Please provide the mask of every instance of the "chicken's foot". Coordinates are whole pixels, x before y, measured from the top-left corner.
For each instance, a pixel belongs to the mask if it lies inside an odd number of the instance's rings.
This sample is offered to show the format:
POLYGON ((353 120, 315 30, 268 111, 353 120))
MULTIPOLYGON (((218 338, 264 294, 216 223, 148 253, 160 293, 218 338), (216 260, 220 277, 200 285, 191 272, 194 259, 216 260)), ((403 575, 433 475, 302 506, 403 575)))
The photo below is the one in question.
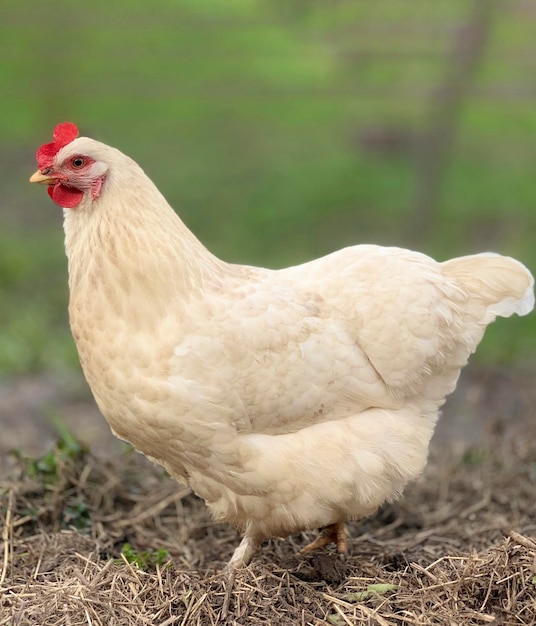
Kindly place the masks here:
POLYGON ((301 549, 298 554, 302 555, 307 554, 332 543, 336 544, 338 554, 346 554, 348 550, 347 531, 344 523, 335 523, 323 528, 321 534, 318 538, 301 549))
POLYGON ((246 534, 239 545, 235 550, 230 560, 225 569, 225 592, 224 601, 222 607, 221 618, 224 623, 227 619, 229 612, 230 602, 233 590, 237 570, 248 565, 253 557, 259 546, 262 542, 262 539, 246 534))
POLYGON ((224 573, 225 575, 225 594, 221 614, 221 619, 223 623, 227 620, 229 613, 230 602, 234 586, 236 575, 237 568, 232 566, 232 568, 228 565, 224 573))

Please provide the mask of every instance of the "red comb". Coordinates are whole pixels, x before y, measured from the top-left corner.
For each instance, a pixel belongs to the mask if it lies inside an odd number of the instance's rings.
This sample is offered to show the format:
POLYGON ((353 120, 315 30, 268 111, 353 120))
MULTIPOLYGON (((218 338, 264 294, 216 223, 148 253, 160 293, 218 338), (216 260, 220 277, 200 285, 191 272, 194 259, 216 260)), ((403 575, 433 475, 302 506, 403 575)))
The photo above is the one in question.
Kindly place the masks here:
POLYGON ((53 132, 54 141, 50 143, 44 144, 37 150, 36 155, 39 171, 52 166, 54 158, 58 151, 76 138, 79 134, 78 128, 75 124, 68 122, 57 124, 53 132))

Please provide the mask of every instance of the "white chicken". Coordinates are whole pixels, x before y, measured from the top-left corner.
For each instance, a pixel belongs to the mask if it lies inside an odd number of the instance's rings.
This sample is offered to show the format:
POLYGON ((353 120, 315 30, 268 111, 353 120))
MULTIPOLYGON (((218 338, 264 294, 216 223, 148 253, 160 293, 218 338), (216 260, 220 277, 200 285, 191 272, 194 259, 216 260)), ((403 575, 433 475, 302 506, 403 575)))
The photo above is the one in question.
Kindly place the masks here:
POLYGON ((99 407, 115 434, 133 445, 204 499, 216 519, 231 522, 244 534, 229 564, 230 571, 248 563, 261 543, 270 536, 285 536, 305 529, 324 528, 324 533, 309 549, 335 541, 340 551, 346 551, 345 522, 370 515, 384 502, 398 498, 406 484, 421 473, 440 408, 489 323, 498 316, 527 315, 534 306, 533 277, 522 264, 511 258, 488 253, 439 262, 422 254, 403 249, 364 245, 350 247, 301 265, 277 271, 226 263, 212 255, 190 232, 139 166, 118 150, 78 134, 76 126, 67 122, 56 127, 53 141, 37 151, 38 170, 29 180, 48 185, 49 196, 64 209, 65 241, 69 267, 70 321, 84 373, 99 407))

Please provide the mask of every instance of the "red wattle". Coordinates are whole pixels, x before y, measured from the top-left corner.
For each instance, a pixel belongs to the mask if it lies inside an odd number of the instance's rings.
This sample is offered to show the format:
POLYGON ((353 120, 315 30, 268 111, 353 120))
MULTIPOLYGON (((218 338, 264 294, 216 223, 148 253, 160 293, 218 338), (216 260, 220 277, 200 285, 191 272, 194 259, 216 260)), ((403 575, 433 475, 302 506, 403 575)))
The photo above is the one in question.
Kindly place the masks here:
POLYGON ((83 197, 83 192, 72 187, 67 187, 61 183, 57 183, 48 187, 48 193, 52 200, 58 205, 63 208, 74 208, 80 203, 83 197))

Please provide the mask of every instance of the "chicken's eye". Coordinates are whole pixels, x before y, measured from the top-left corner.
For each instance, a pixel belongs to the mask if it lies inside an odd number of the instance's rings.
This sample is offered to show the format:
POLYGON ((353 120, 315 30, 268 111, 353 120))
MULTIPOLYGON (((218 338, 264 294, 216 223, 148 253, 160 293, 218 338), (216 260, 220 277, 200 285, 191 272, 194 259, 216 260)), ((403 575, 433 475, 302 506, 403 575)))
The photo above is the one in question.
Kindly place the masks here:
POLYGON ((73 167, 79 169, 84 166, 85 162, 84 158, 80 157, 76 157, 72 159, 71 163, 73 167))

